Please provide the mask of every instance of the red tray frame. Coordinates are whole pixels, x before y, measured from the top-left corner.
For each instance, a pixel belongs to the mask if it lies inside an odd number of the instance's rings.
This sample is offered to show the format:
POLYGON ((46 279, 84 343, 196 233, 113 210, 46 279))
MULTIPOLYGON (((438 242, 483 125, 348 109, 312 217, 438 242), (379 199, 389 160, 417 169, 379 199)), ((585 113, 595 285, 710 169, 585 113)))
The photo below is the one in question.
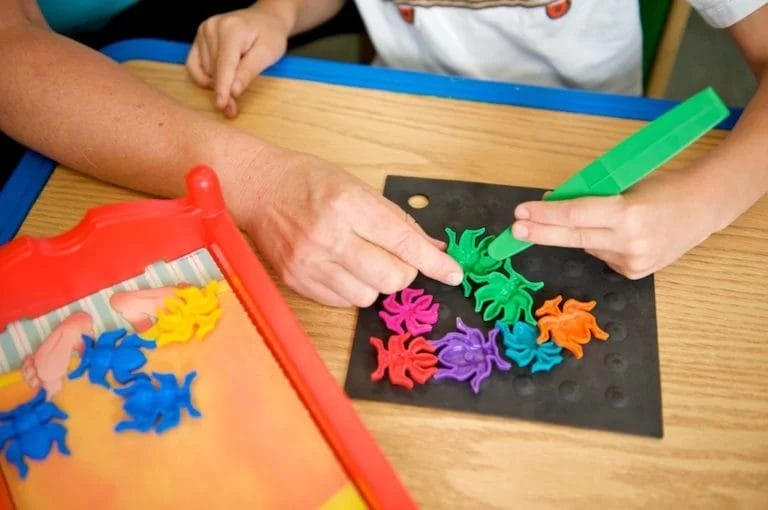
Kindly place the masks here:
MULTIPOLYGON (((59 236, 39 239, 22 236, 0 249, 0 331, 15 320, 38 317, 54 309, 142 273, 146 266, 157 261, 177 258, 201 248, 207 248, 237 296, 352 481, 371 508, 406 510, 416 506, 319 355, 308 336, 226 210, 217 177, 211 167, 197 166, 187 174, 188 197, 172 200, 148 200, 105 206, 90 210, 75 228, 59 236), (77 273, 77 279, 66 277, 77 273)), ((0 508, 14 508, 4 478, 0 472, 0 508)))

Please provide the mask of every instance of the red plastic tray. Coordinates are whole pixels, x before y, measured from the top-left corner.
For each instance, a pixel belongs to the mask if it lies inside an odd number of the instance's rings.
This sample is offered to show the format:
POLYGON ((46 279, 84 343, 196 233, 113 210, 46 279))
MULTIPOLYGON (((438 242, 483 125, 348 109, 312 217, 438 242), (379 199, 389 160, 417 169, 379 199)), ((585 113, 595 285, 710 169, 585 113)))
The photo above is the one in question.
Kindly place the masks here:
MULTIPOLYGON (((201 248, 207 248, 313 419, 361 495, 371 508, 414 509, 414 503, 355 412, 350 402, 326 367, 309 338, 227 212, 214 171, 203 165, 191 170, 187 176, 188 196, 174 200, 149 200, 106 206, 91 210, 77 227, 59 236, 43 239, 20 237, 0 249, 0 332, 12 321, 36 317, 142 272, 147 265, 159 260, 177 258, 201 248)), ((0 488, 0 508, 13 508, 10 494, 3 478, 0 488)))

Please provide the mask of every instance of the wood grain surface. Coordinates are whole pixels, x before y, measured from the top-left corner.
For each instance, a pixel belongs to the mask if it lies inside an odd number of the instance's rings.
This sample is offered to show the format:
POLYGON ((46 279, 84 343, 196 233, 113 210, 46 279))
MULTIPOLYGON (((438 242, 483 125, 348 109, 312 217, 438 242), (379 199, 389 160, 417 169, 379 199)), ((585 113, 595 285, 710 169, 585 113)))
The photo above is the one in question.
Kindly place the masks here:
MULTIPOLYGON (((357 400, 354 406, 422 508, 750 508, 768 508, 768 263, 768 199, 764 199, 735 223, 656 275, 657 306, 665 436, 661 440, 545 424, 357 400)), ((357 89, 307 82, 261 77, 244 96, 236 126, 275 143, 313 153, 339 164, 380 190, 388 173, 550 188, 640 127, 641 122, 357 89)), ((90 207, 139 197, 135 194, 61 168, 56 171, 23 226, 22 234, 49 236, 73 227, 90 207)), ((331 309, 310 302, 283 287, 285 296, 341 385, 345 376, 355 319, 355 310, 331 309)), ((211 114, 210 93, 193 87, 180 66, 137 61, 125 64, 142 78, 190 107, 211 114)), ((725 133, 713 131, 666 166, 663 172, 680 168, 719 144, 725 133)))

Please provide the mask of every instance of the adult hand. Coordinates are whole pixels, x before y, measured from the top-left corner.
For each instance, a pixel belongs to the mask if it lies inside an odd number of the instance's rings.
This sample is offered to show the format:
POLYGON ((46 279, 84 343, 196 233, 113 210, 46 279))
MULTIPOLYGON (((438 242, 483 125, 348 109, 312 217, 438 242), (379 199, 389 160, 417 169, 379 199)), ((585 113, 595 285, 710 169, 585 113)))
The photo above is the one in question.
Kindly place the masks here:
POLYGON ((252 80, 267 67, 274 63, 285 53, 291 28, 285 19, 257 4, 252 7, 214 16, 204 21, 200 26, 186 61, 186 67, 193 80, 202 87, 215 90, 215 106, 230 118, 237 115, 237 107, 236 100, 252 80))
POLYGON ((243 224, 259 250, 289 287, 304 295, 322 303, 335 306, 370 306, 380 294, 389 294, 407 287, 419 272, 449 285, 460 285, 463 276, 460 266, 443 251, 446 244, 427 235, 408 214, 359 180, 332 164, 307 154, 282 151, 274 166, 262 167, 264 173, 252 175, 254 196, 242 195, 250 204, 243 224))
POLYGON ((719 212, 724 205, 713 186, 707 186, 705 179, 701 178, 693 168, 681 171, 657 173, 640 182, 622 195, 607 197, 588 197, 570 200, 530 202, 520 204, 515 211, 516 220, 512 227, 513 234, 516 238, 530 241, 536 244, 580 248, 603 260, 613 269, 631 279, 639 279, 663 268, 703 241, 712 233, 722 227, 719 219, 728 216, 719 212))

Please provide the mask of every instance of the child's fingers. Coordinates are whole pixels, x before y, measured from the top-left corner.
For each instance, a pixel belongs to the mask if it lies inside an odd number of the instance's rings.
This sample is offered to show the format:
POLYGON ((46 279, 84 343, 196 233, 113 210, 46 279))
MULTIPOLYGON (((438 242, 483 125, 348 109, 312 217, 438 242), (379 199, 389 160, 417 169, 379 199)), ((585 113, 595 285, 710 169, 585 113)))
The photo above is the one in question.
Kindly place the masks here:
POLYGON ((213 67, 211 59, 211 53, 207 38, 203 37, 204 38, 199 38, 200 62, 202 70, 207 76, 212 77, 213 75, 213 67))
POLYGON ((555 246, 593 250, 615 250, 617 244, 615 232, 608 228, 585 228, 542 224, 523 220, 515 222, 512 226, 512 233, 515 238, 540 245, 555 246))
POLYGON ((241 56, 248 50, 254 39, 243 39, 244 33, 228 33, 221 30, 219 33, 215 66, 214 88, 216 95, 216 104, 219 109, 223 109, 228 106, 235 74, 241 61, 241 56))
POLYGON ((188 55, 185 65, 189 74, 198 85, 205 88, 210 88, 212 83, 211 77, 205 74, 201 65, 201 57, 197 40, 193 45, 188 55))
POLYGON ((281 55, 276 56, 262 44, 257 40, 244 55, 239 64, 236 71, 233 86, 231 92, 233 96, 238 97, 257 75, 276 61, 281 55))
POLYGON ((620 196, 612 197, 587 197, 570 200, 529 202, 518 205, 515 211, 515 219, 520 220, 527 220, 538 224, 555 225, 569 227, 589 228, 612 227, 621 219, 625 204, 624 199, 620 196))
POLYGON ((237 103, 233 97, 228 96, 227 103, 223 111, 224 115, 228 118, 233 118, 237 116, 238 112, 237 103))

